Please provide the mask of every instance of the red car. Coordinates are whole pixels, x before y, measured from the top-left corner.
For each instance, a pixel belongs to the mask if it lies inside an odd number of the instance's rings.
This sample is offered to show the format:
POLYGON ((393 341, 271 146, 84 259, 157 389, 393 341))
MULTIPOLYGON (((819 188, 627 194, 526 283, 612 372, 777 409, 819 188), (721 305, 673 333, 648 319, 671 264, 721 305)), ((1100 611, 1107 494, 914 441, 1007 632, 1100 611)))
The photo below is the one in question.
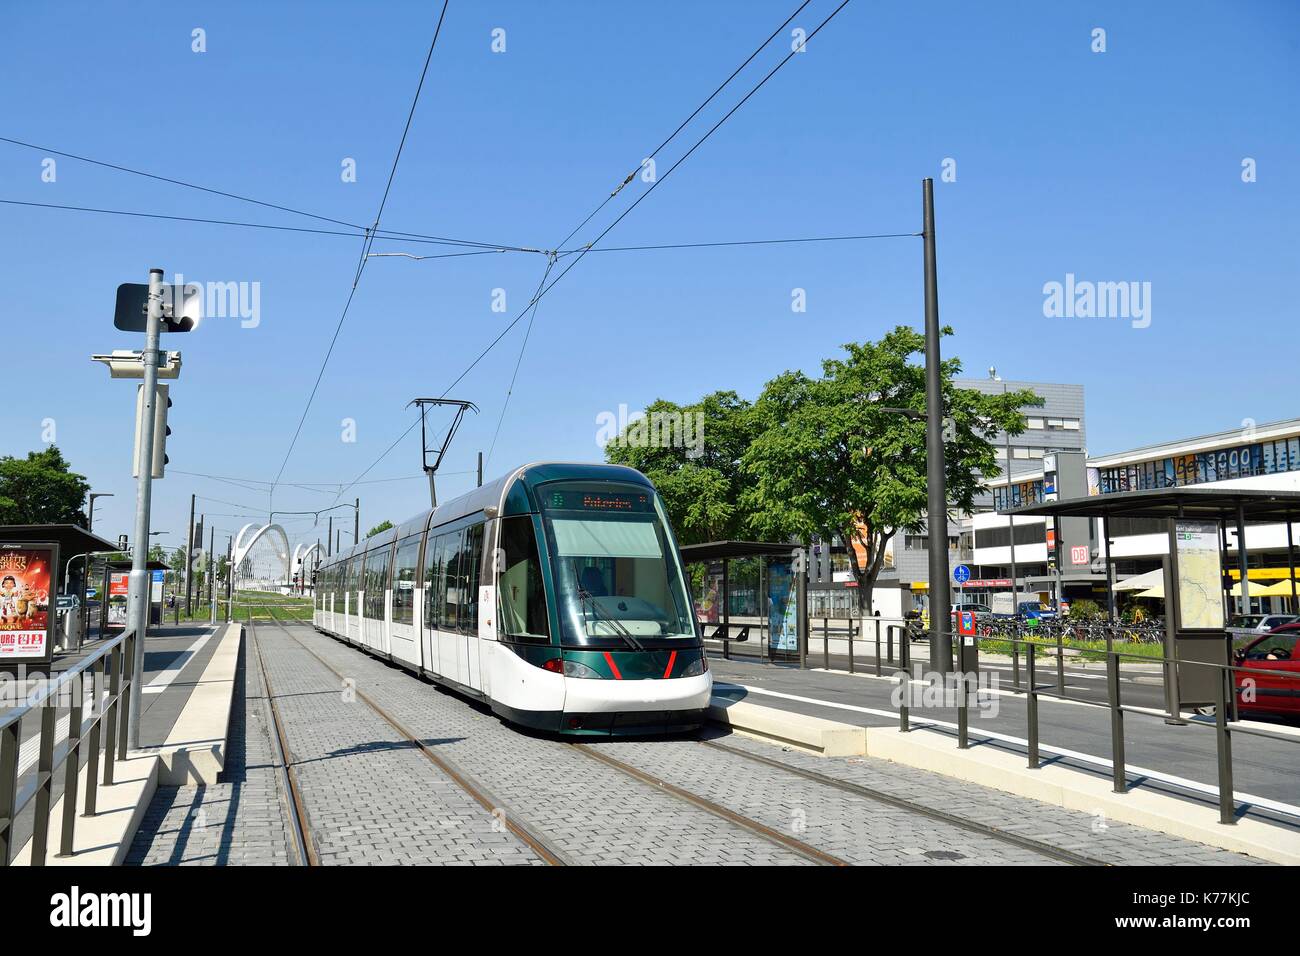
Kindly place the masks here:
POLYGON ((1300 716, 1300 649, 1296 646, 1300 638, 1300 622, 1279 626, 1246 646, 1236 655, 1236 665, 1250 668, 1249 672, 1234 672, 1238 707, 1241 712, 1277 715, 1300 716))

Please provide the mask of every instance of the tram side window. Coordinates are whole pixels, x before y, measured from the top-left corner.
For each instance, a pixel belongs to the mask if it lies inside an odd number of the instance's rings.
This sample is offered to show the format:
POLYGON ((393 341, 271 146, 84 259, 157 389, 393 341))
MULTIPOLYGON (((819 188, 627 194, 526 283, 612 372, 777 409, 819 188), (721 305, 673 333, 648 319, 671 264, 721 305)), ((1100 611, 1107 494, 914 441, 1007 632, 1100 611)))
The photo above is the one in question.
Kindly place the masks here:
POLYGON ((441 597, 438 626, 440 630, 455 631, 458 627, 458 610, 463 597, 464 583, 461 571, 461 551, 464 538, 464 533, 459 531, 440 537, 439 541, 443 559, 443 569, 444 585, 440 590, 441 597))
POLYGON ((460 618, 461 630, 468 634, 476 636, 478 632, 478 594, 483 553, 484 525, 480 523, 465 530, 466 544, 463 552, 462 575, 465 581, 465 593, 460 618))
POLYGON ((388 586, 388 575, 391 553, 389 547, 367 554, 366 569, 366 617, 376 620, 382 620, 384 616, 385 593, 388 586))
POLYGON ((498 581, 499 624, 501 637, 537 641, 549 641, 549 625, 538 550, 532 518, 528 515, 502 519, 500 546, 503 560, 498 581))
POLYGON ((426 546, 426 563, 424 573, 424 621, 426 628, 435 629, 438 625, 438 611, 442 599, 441 589, 444 585, 442 570, 443 563, 439 540, 430 529, 426 546))
POLYGON ((414 591, 418 566, 421 535, 417 534, 408 537, 398 544, 393 572, 393 623, 413 624, 414 598, 414 591))

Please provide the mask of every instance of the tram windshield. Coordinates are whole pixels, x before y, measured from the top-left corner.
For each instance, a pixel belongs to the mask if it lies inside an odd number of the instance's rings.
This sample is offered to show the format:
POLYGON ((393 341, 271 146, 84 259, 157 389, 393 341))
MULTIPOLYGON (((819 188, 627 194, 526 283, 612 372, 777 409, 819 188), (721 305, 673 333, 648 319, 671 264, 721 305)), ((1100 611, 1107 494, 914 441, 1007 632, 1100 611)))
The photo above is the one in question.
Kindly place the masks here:
POLYGON ((694 622, 677 551, 660 499, 652 490, 640 486, 590 482, 550 482, 541 489, 544 528, 556 586, 563 644, 586 646, 640 648, 648 641, 694 639, 694 622))

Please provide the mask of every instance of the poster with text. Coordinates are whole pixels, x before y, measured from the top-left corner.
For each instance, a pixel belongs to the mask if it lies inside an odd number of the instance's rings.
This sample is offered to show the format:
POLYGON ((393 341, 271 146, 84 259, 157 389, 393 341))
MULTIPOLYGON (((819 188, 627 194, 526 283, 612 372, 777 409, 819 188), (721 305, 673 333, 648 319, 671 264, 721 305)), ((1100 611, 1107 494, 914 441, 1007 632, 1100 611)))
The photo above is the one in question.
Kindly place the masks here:
POLYGON ((50 608, 54 583, 52 570, 57 561, 57 546, 52 544, 0 544, 0 663, 34 663, 51 661, 52 633, 50 608))

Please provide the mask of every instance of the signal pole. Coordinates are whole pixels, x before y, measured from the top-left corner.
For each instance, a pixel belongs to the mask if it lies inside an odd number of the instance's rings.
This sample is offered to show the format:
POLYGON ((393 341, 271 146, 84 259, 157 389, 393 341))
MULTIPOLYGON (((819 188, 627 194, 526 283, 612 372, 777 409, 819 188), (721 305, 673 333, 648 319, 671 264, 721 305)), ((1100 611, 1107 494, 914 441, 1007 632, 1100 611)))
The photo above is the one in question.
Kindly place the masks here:
POLYGON ((326 541, 327 547, 327 557, 332 556, 333 542, 332 514, 328 520, 328 528, 326 541))
POLYGON ((188 527, 187 543, 185 550, 186 558, 185 581, 185 607, 187 617, 191 615, 192 585, 192 572, 195 557, 194 534, 194 519, 196 500, 196 495, 192 493, 188 527))
POLYGON ((140 733, 145 640, 149 619, 149 578, 147 567, 150 537, 151 490, 160 339, 162 317, 163 269, 150 269, 145 348, 142 356, 143 370, 142 419, 139 424, 141 438, 137 452, 138 479, 137 484, 134 548, 128 582, 128 620, 134 622, 136 633, 130 695, 130 712, 129 745, 136 750, 140 745, 140 733))
POLYGON ((354 512, 354 542, 359 542, 359 497, 355 499, 354 512))
POLYGON ((927 452, 927 515, 929 558, 930 630, 930 664, 932 673, 948 674, 952 668, 952 623, 950 619, 951 598, 947 544, 946 475, 943 428, 944 415, 940 350, 940 330, 938 316, 934 210, 933 205, 933 180, 926 177, 923 181, 923 240, 924 272, 925 358, 927 408, 926 448, 927 452))

